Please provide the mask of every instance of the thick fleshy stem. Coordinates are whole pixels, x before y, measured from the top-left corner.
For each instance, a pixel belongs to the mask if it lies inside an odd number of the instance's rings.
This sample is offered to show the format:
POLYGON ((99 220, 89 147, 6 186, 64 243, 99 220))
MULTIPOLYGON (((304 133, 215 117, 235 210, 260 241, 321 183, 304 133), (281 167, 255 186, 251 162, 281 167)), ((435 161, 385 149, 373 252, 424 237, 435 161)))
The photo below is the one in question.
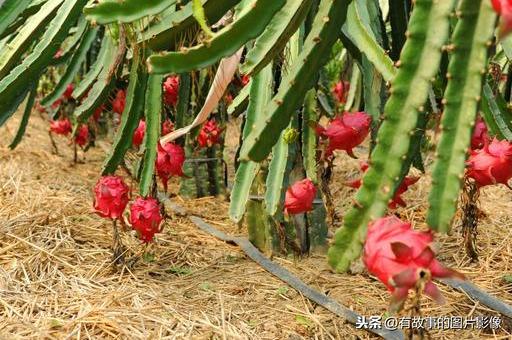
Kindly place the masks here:
POLYGON ((461 198, 463 216, 462 219, 462 232, 466 253, 472 261, 478 261, 478 251, 476 243, 478 233, 477 229, 479 218, 480 210, 478 206, 478 202, 480 192, 475 182, 466 177, 461 198))

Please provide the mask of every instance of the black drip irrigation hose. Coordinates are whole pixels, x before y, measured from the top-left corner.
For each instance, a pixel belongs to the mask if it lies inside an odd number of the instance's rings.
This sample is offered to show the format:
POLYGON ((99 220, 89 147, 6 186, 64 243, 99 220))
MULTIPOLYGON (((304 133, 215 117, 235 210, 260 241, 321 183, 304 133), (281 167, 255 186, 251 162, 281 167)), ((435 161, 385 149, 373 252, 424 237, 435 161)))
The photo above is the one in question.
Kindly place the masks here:
MULTIPOLYGON (((197 216, 191 216, 181 207, 174 203, 163 193, 158 193, 159 199, 165 205, 167 209, 182 215, 186 216, 200 229, 208 234, 217 238, 227 243, 238 246, 246 255, 268 272, 283 281, 309 299, 352 324, 355 325, 358 319, 361 315, 342 305, 333 299, 309 286, 289 271, 272 261, 259 251, 247 238, 241 237, 232 237, 223 232, 218 230, 197 216)), ((405 340, 404 333, 400 330, 391 330, 384 328, 379 329, 364 329, 367 331, 378 335, 387 340, 405 340)))

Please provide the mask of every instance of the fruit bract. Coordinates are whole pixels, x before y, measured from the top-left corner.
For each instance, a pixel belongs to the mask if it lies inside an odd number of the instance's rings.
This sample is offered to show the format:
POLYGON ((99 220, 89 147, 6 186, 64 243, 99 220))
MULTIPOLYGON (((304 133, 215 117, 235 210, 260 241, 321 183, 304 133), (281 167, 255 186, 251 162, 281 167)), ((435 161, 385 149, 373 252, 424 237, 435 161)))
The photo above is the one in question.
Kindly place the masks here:
POLYGON ((345 104, 347 99, 350 83, 345 81, 339 81, 333 86, 332 91, 333 94, 335 98, 339 104, 345 104))
POLYGON ((490 139, 487 127, 484 121, 480 116, 476 121, 471 140, 471 148, 474 150, 483 148, 485 144, 489 143, 490 139))
POLYGON ((210 147, 220 142, 220 138, 222 130, 218 125, 215 120, 212 119, 205 123, 202 128, 197 138, 199 146, 203 148, 210 147))
POLYGON ((499 142, 497 139, 493 139, 491 143, 478 150, 472 150, 467 163, 467 176, 474 179, 476 183, 479 187, 500 183, 509 186, 508 182, 512 176, 512 143, 505 140, 499 142))
POLYGON ((393 293, 391 307, 393 311, 400 310, 405 302, 409 290, 415 287, 420 280, 424 280, 425 293, 439 303, 443 303, 444 299, 431 279, 450 277, 464 279, 463 275, 453 270, 445 268, 435 257, 435 253, 430 246, 433 240, 433 235, 431 231, 423 232, 413 230, 410 223, 405 222, 394 216, 380 218, 370 223, 364 248, 363 260, 369 272, 374 275, 393 293))
POLYGON ((134 133, 132 140, 132 145, 135 147, 139 147, 142 143, 144 139, 146 127, 145 121, 143 120, 141 120, 137 128, 134 133))

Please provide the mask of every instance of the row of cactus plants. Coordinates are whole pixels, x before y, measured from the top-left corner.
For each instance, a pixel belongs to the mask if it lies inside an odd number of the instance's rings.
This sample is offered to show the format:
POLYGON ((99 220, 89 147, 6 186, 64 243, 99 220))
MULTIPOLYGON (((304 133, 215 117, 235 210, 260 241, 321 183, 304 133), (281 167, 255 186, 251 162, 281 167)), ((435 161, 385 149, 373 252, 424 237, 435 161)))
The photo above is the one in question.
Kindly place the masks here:
MULTIPOLYGON (((340 221, 330 189, 335 157, 358 157, 368 160, 361 162, 362 178, 346 183, 357 191, 352 208, 343 214, 343 226, 337 230, 328 251, 328 261, 335 271, 346 271, 361 254, 368 269, 394 293, 392 307, 399 310, 408 291, 421 281, 426 294, 441 300, 430 278, 461 275, 440 266, 430 246, 434 232, 449 232, 464 182, 464 195, 476 195, 481 187, 510 180, 512 123, 507 101, 511 100, 512 46, 506 36, 512 28, 512 3, 507 0, 394 0, 386 1, 338 0, 227 0, 169 1, 4 0, 0 12, 0 86, 0 125, 6 122, 24 101, 26 108, 11 147, 20 143, 34 106, 39 113, 47 113, 53 146, 54 135, 68 136, 75 149, 87 150, 104 131, 114 132, 114 139, 95 190, 95 207, 100 215, 114 220, 115 258, 120 255, 116 219, 126 226, 123 212, 129 201, 127 187, 116 173, 125 167, 139 183, 139 197, 132 205, 128 221, 146 243, 152 240, 163 219, 156 200, 157 178, 161 179, 164 192, 171 177, 181 177, 181 193, 192 197, 230 193, 229 214, 233 221, 246 224, 251 241, 266 252, 294 252, 300 255, 327 248, 329 230, 340 221), (424 234, 410 230, 410 225, 389 215, 391 210, 406 204, 401 196, 419 178, 408 174, 412 166, 425 173, 424 155, 435 149, 427 223, 433 231, 424 234), (241 134, 232 188, 227 184, 222 139, 229 121, 239 117, 241 134), (391 259, 389 264, 375 263, 381 255, 391 259), (365 148, 355 151, 370 136, 368 153, 365 148), (398 235, 384 233, 387 228, 402 230, 398 235)), ((473 204, 464 209, 467 216, 476 216, 473 204)))

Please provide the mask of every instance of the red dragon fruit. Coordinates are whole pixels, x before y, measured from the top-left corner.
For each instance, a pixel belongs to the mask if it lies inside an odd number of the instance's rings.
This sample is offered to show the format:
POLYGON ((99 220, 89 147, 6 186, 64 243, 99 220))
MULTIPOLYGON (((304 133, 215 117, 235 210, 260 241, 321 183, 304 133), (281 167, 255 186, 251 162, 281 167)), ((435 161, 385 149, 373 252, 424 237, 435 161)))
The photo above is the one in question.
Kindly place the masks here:
POLYGON ((332 91, 333 94, 335 98, 339 104, 345 104, 347 99, 348 91, 349 91, 350 83, 346 81, 339 81, 333 86, 332 91))
POLYGON ((224 99, 227 106, 230 106, 233 102, 233 96, 232 94, 228 92, 225 96, 224 99))
POLYGON ((443 267, 439 261, 435 258, 435 254, 431 247, 433 236, 432 231, 422 232, 413 230, 410 223, 406 223, 394 216, 381 218, 369 224, 367 237, 364 249, 363 260, 369 272, 378 278, 392 293, 391 308, 393 312, 399 311, 407 298, 409 290, 415 288, 420 279, 425 281, 424 293, 439 303, 443 303, 444 299, 432 280, 438 278, 445 278, 449 277, 463 279, 463 275, 453 270, 443 267))
POLYGON ((69 119, 65 118, 66 119, 55 120, 50 122, 50 131, 55 134, 60 135, 66 136, 70 134, 72 131, 72 127, 71 123, 69 119))
POLYGON ((137 128, 134 133, 132 140, 132 145, 136 148, 138 148, 142 143, 144 139, 146 127, 146 124, 144 120, 141 120, 137 128))
POLYGON ((35 107, 37 111, 37 112, 42 113, 46 113, 47 111, 45 107, 41 105, 39 101, 37 103, 36 101, 35 107))
POLYGON ((164 186, 165 191, 167 192, 167 182, 171 176, 184 176, 182 168, 185 161, 185 154, 184 149, 180 146, 171 142, 169 142, 164 145, 158 144, 158 150, 156 164, 157 173, 159 177, 162 181, 164 186))
POLYGON ((205 123, 202 128, 197 138, 199 146, 203 148, 210 147, 214 145, 219 143, 222 131, 222 130, 218 125, 215 120, 212 119, 205 123))
POLYGON ((249 84, 250 80, 251 80, 250 76, 246 75, 243 75, 241 78, 241 83, 243 87, 244 87, 249 84))
POLYGON ((112 102, 112 108, 113 112, 117 113, 120 115, 122 114, 125 108, 126 100, 126 91, 122 89, 119 89, 116 94, 116 96, 112 102))
POLYGON ((63 50, 61 49, 59 49, 55 54, 53 58, 56 59, 57 59, 61 58, 63 54, 63 50))
POLYGON ((58 98, 60 99, 58 99, 54 102, 53 103, 51 106, 52 109, 55 110, 59 108, 62 103, 62 99, 58 98))
POLYGON ((491 0, 494 8, 497 14, 501 16, 500 32, 500 36, 503 37, 510 33, 512 30, 512 0, 491 0))
POLYGON ((177 76, 169 76, 163 85, 164 95, 164 101, 167 105, 172 106, 176 106, 178 99, 179 94, 180 78, 177 76))
POLYGON ((472 150, 467 163, 467 176, 474 179, 478 187, 482 187, 499 183, 506 185, 510 188, 508 182, 512 176, 512 143, 505 140, 499 142, 497 139, 493 139, 491 143, 478 150, 472 150))
POLYGON ((92 116, 94 121, 97 122, 100 120, 101 116, 103 113, 105 109, 105 105, 103 104, 94 111, 93 116, 92 116))
POLYGON ((133 228, 138 234, 141 240, 146 243, 150 243, 153 239, 156 233, 160 232, 160 226, 163 219, 160 209, 160 206, 157 200, 153 198, 144 198, 138 197, 132 204, 130 208, 130 222, 133 228))
POLYGON ((163 122, 162 127, 162 136, 164 136, 174 131, 174 125, 172 121, 168 119, 167 119, 163 122))
POLYGON ((316 196, 317 189, 313 183, 308 177, 291 185, 286 192, 285 198, 284 207, 285 214, 289 215, 298 214, 310 211, 313 209, 313 202, 316 196))
POLYGON ((63 98, 67 100, 71 99, 74 89, 74 85, 72 84, 68 84, 64 93, 63 94, 63 98))
POLYGON ((485 144, 489 143, 490 139, 487 127, 485 123, 481 117, 478 117, 476 121, 471 140, 471 149, 475 150, 483 148, 485 144))
POLYGON ((129 187, 126 185, 121 177, 112 175, 108 176, 104 176, 100 178, 94 188, 94 208, 97 214, 105 218, 115 219, 119 219, 122 215, 129 201, 129 187))
MULTIPOLYGON (((394 196, 388 204, 389 209, 396 209, 397 206, 406 207, 407 205, 401 196, 403 194, 407 191, 409 187, 415 184, 419 179, 419 177, 414 177, 406 176, 400 185, 397 189, 394 196)), ((351 181, 344 184, 355 189, 359 189, 362 184, 362 179, 358 179, 353 181, 351 181)), ((368 162, 361 162, 360 168, 363 173, 366 172, 369 167, 368 162)))
POLYGON ((325 153, 327 157, 331 156, 334 150, 345 150, 351 157, 356 158, 353 153, 352 149, 362 143, 368 135, 370 130, 371 118, 370 116, 363 112, 350 113, 346 112, 341 116, 336 117, 326 128, 319 125, 317 127, 317 131, 320 136, 328 139, 329 143, 325 153))
POLYGON ((81 147, 83 147, 87 144, 89 137, 89 129, 87 125, 83 125, 81 126, 80 126, 77 133, 75 137, 75 143, 81 147))

